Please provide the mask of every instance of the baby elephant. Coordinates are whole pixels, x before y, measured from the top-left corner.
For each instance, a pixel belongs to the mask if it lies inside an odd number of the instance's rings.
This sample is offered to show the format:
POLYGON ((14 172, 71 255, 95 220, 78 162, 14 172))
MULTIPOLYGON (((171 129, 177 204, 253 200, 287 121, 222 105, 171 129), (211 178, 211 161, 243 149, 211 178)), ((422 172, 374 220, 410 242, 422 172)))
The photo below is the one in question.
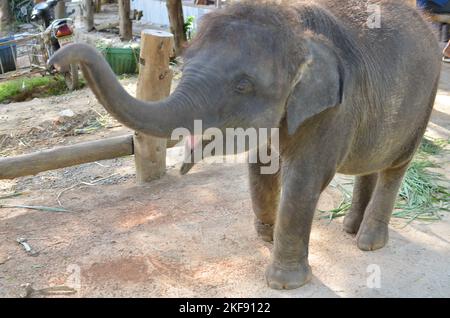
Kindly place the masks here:
POLYGON ((91 47, 81 44, 67 46, 56 53, 50 62, 57 65, 80 64, 86 80, 101 103, 120 122, 135 130, 158 137, 169 138, 173 130, 182 126, 193 132, 195 120, 201 120, 204 128, 279 129, 280 170, 276 173, 262 175, 263 162, 252 163, 249 168, 251 194, 258 233, 266 240, 274 242, 271 262, 266 271, 267 284, 273 289, 296 289, 311 279, 311 269, 308 262, 308 249, 312 220, 320 194, 338 172, 356 176, 351 212, 344 219, 344 231, 356 234, 357 246, 368 252, 382 247, 388 242, 388 225, 402 178, 424 134, 434 103, 440 72, 440 49, 434 35, 417 10, 397 0, 247 1, 243 0, 204 16, 195 38, 185 52, 185 65, 182 78, 176 90, 166 99, 159 102, 140 102, 126 93, 103 58, 91 47), (378 7, 375 13, 370 13, 372 6, 378 7))

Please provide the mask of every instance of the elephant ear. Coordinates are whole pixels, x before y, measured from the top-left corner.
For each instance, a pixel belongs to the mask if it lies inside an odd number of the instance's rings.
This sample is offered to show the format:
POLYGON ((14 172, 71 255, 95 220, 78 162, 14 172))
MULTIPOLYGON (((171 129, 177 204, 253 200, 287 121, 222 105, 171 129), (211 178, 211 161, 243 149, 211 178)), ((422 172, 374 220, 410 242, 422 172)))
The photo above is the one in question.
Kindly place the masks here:
POLYGON ((287 103, 287 119, 288 131, 290 135, 294 134, 304 121, 326 110, 337 106, 342 103, 343 95, 344 76, 342 66, 338 57, 329 47, 311 41, 308 46, 309 48, 309 55, 305 63, 301 67, 287 103))

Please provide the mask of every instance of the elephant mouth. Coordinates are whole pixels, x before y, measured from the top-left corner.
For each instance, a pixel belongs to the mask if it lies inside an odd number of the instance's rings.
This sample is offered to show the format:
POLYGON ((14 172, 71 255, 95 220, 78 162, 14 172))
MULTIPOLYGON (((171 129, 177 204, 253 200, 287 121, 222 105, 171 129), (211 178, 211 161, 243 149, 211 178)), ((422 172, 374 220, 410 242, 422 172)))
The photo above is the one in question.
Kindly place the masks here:
MULTIPOLYGON (((205 142, 204 137, 195 135, 191 135, 186 138, 185 147, 184 159, 182 164, 180 168, 180 174, 185 175, 196 165, 195 154, 197 152, 203 151, 204 145, 205 147, 205 142)), ((202 158, 203 160, 203 153, 202 158)))

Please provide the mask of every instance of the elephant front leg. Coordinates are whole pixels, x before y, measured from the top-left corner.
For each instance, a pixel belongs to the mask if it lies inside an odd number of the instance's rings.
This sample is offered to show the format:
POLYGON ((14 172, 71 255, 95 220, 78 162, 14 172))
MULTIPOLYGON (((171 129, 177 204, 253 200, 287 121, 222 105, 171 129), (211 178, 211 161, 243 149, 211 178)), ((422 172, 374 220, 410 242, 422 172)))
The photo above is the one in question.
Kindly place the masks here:
POLYGON ((307 283, 312 277, 311 269, 308 262, 308 248, 311 228, 315 210, 321 190, 316 181, 309 182, 312 178, 307 176, 308 173, 299 173, 288 168, 289 172, 283 175, 283 188, 280 207, 275 225, 274 240, 274 246, 271 263, 268 267, 266 273, 266 277, 269 287, 276 289, 295 289, 307 283))
POLYGON ((271 242, 273 241, 273 233, 277 210, 278 210, 280 191, 280 178, 279 173, 273 174, 261 174, 261 168, 263 165, 259 163, 252 164, 249 164, 249 175, 250 189, 253 209, 255 214, 255 228, 257 233, 264 241, 271 242))

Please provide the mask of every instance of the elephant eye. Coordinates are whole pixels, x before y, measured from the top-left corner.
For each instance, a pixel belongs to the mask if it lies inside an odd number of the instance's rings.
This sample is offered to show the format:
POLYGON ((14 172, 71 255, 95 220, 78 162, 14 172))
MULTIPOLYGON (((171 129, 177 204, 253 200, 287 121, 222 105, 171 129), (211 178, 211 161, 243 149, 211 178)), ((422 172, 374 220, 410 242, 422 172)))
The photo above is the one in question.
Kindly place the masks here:
POLYGON ((252 82, 248 79, 241 79, 236 85, 235 87, 235 91, 239 93, 244 94, 249 93, 253 91, 253 86, 252 82))

